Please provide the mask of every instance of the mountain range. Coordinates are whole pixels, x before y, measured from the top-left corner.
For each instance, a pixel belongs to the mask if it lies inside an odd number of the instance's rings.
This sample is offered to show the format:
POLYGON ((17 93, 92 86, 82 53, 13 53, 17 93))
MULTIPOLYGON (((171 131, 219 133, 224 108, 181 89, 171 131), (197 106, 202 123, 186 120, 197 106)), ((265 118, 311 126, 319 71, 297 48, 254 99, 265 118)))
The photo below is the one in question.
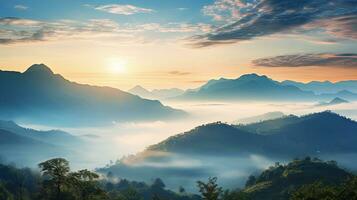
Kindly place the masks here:
POLYGON ((30 165, 36 164, 37 162, 49 157, 69 155, 74 153, 73 149, 78 148, 85 142, 78 137, 62 131, 58 130, 40 131, 32 129, 22 127, 12 121, 0 121, 0 157, 1 157, 12 162, 16 162, 17 164, 30 165))
POLYGON ((188 91, 176 98, 181 99, 185 99, 200 100, 204 99, 213 100, 231 100, 260 101, 264 100, 265 101, 269 100, 273 101, 294 100, 294 101, 314 98, 314 93, 312 92, 304 91, 294 86, 287 86, 280 83, 271 79, 266 76, 260 76, 256 74, 247 74, 235 79, 228 79, 222 78, 218 80, 210 80, 205 84, 195 91, 188 91))
MULTIPOLYGON (((135 155, 123 158, 113 165, 97 169, 101 173, 111 173, 118 177, 146 181, 158 176, 165 177, 165 181, 172 187, 178 187, 181 183, 194 188, 196 181, 204 177, 217 176, 228 187, 242 184, 242 174, 250 174, 278 161, 283 162, 297 157, 314 156, 346 162, 345 156, 357 154, 357 122, 329 111, 319 112, 302 116, 288 115, 278 118, 241 125, 231 125, 219 122, 202 125, 183 133, 172 136, 163 141, 148 147, 146 150, 135 155)), ((352 168, 356 170, 356 165, 350 163, 352 168)))
POLYGON ((111 124, 118 121, 163 120, 186 115, 183 111, 178 110, 162 105, 159 101, 144 99, 121 90, 108 87, 102 87, 86 85, 68 81, 59 74, 54 74, 50 68, 43 64, 36 64, 29 67, 24 73, 5 71, 0 71, 0 108, 2 112, 0 114, 0 119, 18 121, 24 123, 51 125, 72 126, 90 126, 111 124))
POLYGON ((128 90, 129 93, 137 95, 144 98, 151 99, 164 99, 173 98, 177 96, 182 95, 184 92, 185 91, 177 88, 165 89, 155 89, 151 91, 148 90, 139 85, 138 85, 128 90))
POLYGON ((213 79, 209 81, 200 87, 195 89, 181 90, 176 88, 160 90, 154 90, 150 91, 138 85, 127 91, 145 98, 154 99, 194 100, 218 100, 231 101, 235 100, 244 101, 317 101, 332 99, 337 97, 352 100, 357 100, 357 81, 352 80, 333 83, 328 81, 322 82, 315 81, 308 83, 304 83, 287 80, 282 82, 276 81, 264 75, 250 74, 245 74, 236 79, 231 79, 221 78, 217 80, 213 79))
POLYGON ((229 79, 223 78, 216 80, 211 80, 202 86, 194 90, 188 90, 183 94, 173 99, 182 100, 205 100, 244 101, 318 101, 332 99, 338 97, 350 100, 357 100, 357 94, 346 89, 354 88, 354 81, 350 81, 351 84, 343 84, 337 83, 336 89, 329 91, 331 93, 319 93, 308 89, 302 84, 297 84, 299 82, 294 82, 295 84, 291 84, 291 81, 284 81, 282 82, 276 81, 264 75, 250 74, 245 74, 236 79, 229 79))
POLYGON ((332 100, 328 102, 321 102, 316 105, 317 106, 328 106, 341 104, 348 103, 350 102, 348 101, 338 97, 337 97, 332 100))
POLYGON ((306 83, 297 82, 295 81, 287 80, 282 82, 283 85, 288 85, 295 86, 303 90, 308 91, 312 91, 316 93, 316 94, 331 93, 336 93, 344 90, 349 91, 353 93, 357 93, 357 80, 352 80, 336 82, 335 83, 328 81, 319 82, 321 81, 314 81, 306 83))
POLYGON ((252 153, 270 156, 289 157, 324 154, 349 153, 357 153, 357 148, 354 144, 357 142, 357 122, 344 117, 329 111, 311 114, 300 117, 291 115, 276 119, 269 120, 246 125, 230 125, 222 123, 214 123, 201 126, 185 133, 174 136, 158 144, 149 147, 148 150, 153 151, 159 151, 175 153, 214 154, 229 154, 252 153))

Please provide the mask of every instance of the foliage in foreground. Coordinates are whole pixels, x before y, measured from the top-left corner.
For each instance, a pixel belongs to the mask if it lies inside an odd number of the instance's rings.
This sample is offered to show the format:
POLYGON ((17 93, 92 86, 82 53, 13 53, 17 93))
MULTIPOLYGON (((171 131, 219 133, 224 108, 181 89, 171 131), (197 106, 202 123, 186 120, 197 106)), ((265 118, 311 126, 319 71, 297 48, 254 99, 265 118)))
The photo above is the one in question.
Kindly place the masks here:
POLYGON ((161 179, 156 179, 151 186, 141 182, 131 182, 124 179, 117 182, 109 181, 105 179, 100 179, 99 175, 90 171, 85 169, 74 172, 71 172, 68 161, 62 158, 56 158, 40 163, 39 166, 40 172, 33 171, 27 168, 23 169, 19 169, 13 166, 5 165, 0 164, 0 200, 139 200, 156 199, 185 200, 194 200, 201 199, 196 195, 189 195, 185 193, 183 188, 181 188, 181 195, 165 189, 165 185, 161 179))
POLYGON ((285 165, 277 163, 257 176, 250 176, 244 189, 224 190, 217 184, 217 177, 209 178, 207 182, 197 181, 198 189, 201 195, 188 195, 182 186, 178 193, 165 189, 165 185, 161 179, 157 179, 150 185, 140 182, 130 181, 123 179, 119 181, 112 181, 105 179, 101 179, 97 174, 87 170, 80 170, 75 172, 71 172, 68 161, 61 158, 52 159, 39 164, 40 172, 35 172, 27 168, 19 169, 13 166, 5 165, 0 165, 0 199, 3 200, 202 200, 283 200, 357 200, 357 176, 354 175, 338 167, 335 161, 324 162, 318 159, 307 158, 300 160, 295 160, 285 165))

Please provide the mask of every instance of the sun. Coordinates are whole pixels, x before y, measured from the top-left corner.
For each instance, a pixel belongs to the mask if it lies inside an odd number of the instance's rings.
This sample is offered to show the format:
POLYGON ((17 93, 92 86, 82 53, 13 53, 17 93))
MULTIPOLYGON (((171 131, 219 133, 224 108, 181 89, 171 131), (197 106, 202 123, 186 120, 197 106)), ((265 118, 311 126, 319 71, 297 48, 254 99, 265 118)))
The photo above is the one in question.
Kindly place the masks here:
POLYGON ((119 59, 110 59, 108 62, 108 68, 111 73, 119 74, 123 74, 127 72, 127 66, 126 68, 127 63, 126 61, 119 59))

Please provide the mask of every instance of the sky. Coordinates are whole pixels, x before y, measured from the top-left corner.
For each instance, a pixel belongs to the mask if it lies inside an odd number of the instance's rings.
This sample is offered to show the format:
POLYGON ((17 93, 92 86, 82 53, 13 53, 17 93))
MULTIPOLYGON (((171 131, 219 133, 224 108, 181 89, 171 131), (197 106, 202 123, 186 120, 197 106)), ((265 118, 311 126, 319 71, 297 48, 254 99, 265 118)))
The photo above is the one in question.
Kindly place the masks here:
POLYGON ((326 80, 335 81, 357 79, 357 0, 181 0, 51 0, 47 1, 37 0, 0 0, 0 70, 24 71, 33 63, 45 63, 56 73, 62 74, 66 78, 76 82, 110 86, 126 90, 136 85, 141 85, 149 89, 160 88, 196 88, 211 79, 216 79, 221 77, 236 78, 243 74, 250 73, 264 74, 276 80, 294 80, 306 82, 316 80, 322 81, 326 80))

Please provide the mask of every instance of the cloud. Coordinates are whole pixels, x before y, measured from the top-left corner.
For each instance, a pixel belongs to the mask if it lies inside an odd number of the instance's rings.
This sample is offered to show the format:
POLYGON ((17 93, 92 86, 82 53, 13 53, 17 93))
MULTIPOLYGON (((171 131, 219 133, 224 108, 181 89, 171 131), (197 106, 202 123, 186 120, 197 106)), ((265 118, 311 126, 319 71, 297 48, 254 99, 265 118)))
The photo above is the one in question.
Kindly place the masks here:
POLYGON ((306 26, 304 27, 307 29, 313 29, 316 27, 323 27, 326 32, 331 35, 340 38, 347 38, 356 39, 357 41, 357 15, 349 15, 347 16, 338 17, 331 19, 327 20, 323 20, 317 21, 306 26))
POLYGON ((138 28, 142 28, 143 30, 158 31, 156 32, 167 33, 184 33, 203 32, 208 32, 212 30, 212 26, 207 24, 201 23, 196 24, 184 23, 169 23, 162 25, 164 24, 154 23, 148 23, 146 24, 138 25, 138 28))
POLYGON ((251 2, 247 2, 240 0, 216 0, 213 4, 209 5, 203 7, 202 11, 204 15, 211 16, 214 20, 219 21, 225 21, 229 22, 231 21, 240 19, 242 16, 250 10, 254 8, 254 6, 258 1, 255 0, 251 2))
POLYGON ((26 10, 29 8, 27 6, 23 5, 18 4, 20 5, 15 5, 14 8, 18 10, 26 10))
POLYGON ((0 18, 0 44, 6 44, 25 43, 47 41, 55 41, 69 39, 75 39, 90 40, 97 39, 114 38, 116 42, 124 43, 139 42, 145 37, 145 33, 150 32, 170 34, 174 35, 178 33, 188 34, 209 32, 212 29, 210 25, 200 23, 196 24, 180 23, 174 23, 160 24, 156 23, 140 24, 120 24, 115 21, 108 19, 92 19, 84 21, 67 20, 47 21, 41 21, 10 17, 0 18))
POLYGON ((6 17, 4 18, 0 18, 0 25, 20 26, 26 26, 37 27, 44 23, 35 20, 25 19, 18 18, 12 17, 6 17))
POLYGON ((326 53, 322 53, 320 54, 307 54, 285 55, 280 56, 258 59, 251 62, 256 66, 271 67, 308 67, 312 66, 325 67, 338 67, 353 68, 357 68, 357 53, 332 54, 326 53))
POLYGON ((168 73, 168 74, 177 76, 181 76, 190 75, 191 73, 190 72, 178 71, 171 71, 169 72, 168 73))
POLYGON ((139 13, 150 13, 154 12, 154 10, 145 8, 138 7, 131 5, 110 4, 106 5, 96 6, 95 9, 98 10, 114 14, 123 15, 131 15, 139 13))
MULTIPOLYGON (((296 1, 278 0, 216 0, 214 4, 206 6, 202 9, 205 15, 212 16, 214 20, 222 21, 226 21, 226 24, 207 34, 195 36, 190 39, 195 47, 201 47, 218 44, 232 43, 241 41, 250 40, 259 37, 271 35, 277 33, 291 32, 298 28, 303 28, 309 26, 314 29, 319 28, 324 30, 329 33, 355 39, 356 31, 356 25, 355 21, 357 13, 357 0, 300 0, 296 1), (326 27, 323 25, 331 22, 335 22, 326 27), (314 28, 312 24, 315 24, 314 28)), ((302 29, 302 33, 307 30, 302 29)))
POLYGON ((77 38, 87 39, 95 37, 112 36, 115 32, 117 36, 119 35, 118 26, 116 23, 110 20, 89 20, 85 22, 80 22, 68 20, 61 20, 53 22, 38 21, 27 19, 9 17, 7 18, 0 18, 0 40, 0 44, 5 44, 24 43, 44 41, 58 40, 62 39, 77 38), (7 32, 3 31, 7 29, 7 32))

